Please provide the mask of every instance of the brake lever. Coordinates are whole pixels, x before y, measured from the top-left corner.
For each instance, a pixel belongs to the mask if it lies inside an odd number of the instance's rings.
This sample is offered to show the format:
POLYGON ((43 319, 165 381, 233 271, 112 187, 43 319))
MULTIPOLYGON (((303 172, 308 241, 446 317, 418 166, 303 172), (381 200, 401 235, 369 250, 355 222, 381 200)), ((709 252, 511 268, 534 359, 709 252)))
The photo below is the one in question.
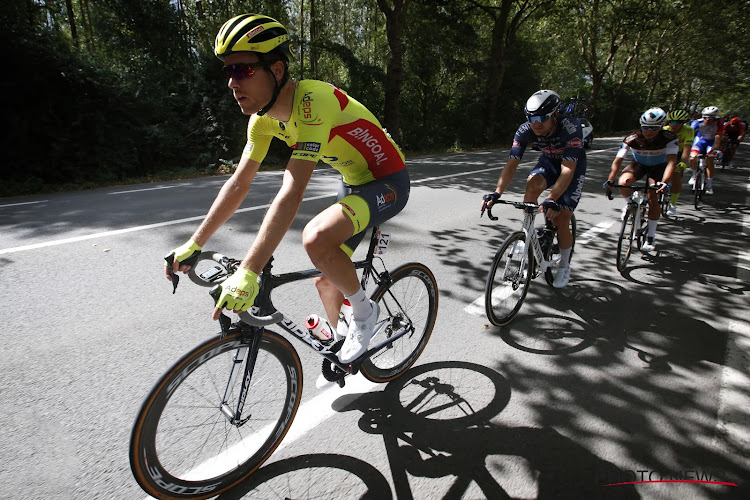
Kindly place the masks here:
POLYGON ((167 264, 167 271, 172 280, 173 290, 173 294, 176 294, 176 289, 179 283, 179 277, 173 270, 174 254, 170 254, 164 257, 167 264))

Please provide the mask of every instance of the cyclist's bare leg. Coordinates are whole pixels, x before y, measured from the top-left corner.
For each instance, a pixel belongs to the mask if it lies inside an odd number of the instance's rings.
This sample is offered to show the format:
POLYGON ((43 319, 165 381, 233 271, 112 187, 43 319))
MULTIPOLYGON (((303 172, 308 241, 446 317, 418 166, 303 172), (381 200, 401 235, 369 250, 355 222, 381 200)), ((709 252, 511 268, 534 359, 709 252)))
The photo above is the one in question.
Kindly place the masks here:
MULTIPOLYGON (((658 201, 658 196, 655 190, 648 190, 647 194, 648 204, 648 220, 659 220, 661 211, 661 208, 658 201)), ((649 179, 649 184, 654 184, 656 181, 653 179, 649 179)))
POLYGON ((541 194, 547 187, 547 181, 541 176, 536 174, 527 179, 526 190, 524 198, 524 202, 538 203, 538 199, 541 194))
POLYGON ((360 283, 350 256, 340 246, 354 234, 354 228, 351 219, 344 214, 339 203, 329 207, 314 218, 308 223, 303 232, 303 244, 314 266, 323 273, 325 277, 316 279, 316 285, 325 309, 332 326, 336 326, 338 315, 343 299, 343 295, 350 296, 359 291, 360 283))
POLYGON ((561 209, 557 214, 553 221, 558 230, 557 235, 560 249, 567 249, 573 247, 573 236, 570 230, 570 221, 573 215, 573 211, 561 209))
POLYGON ((676 171, 675 169, 672 176, 672 180, 670 189, 672 194, 679 194, 681 191, 682 177, 682 173, 676 171))
POLYGON ((707 179, 711 179, 713 177, 714 173, 714 158, 715 158, 713 154, 709 154, 713 151, 709 151, 706 155, 707 176, 706 174, 707 179))
MULTIPOLYGON (((626 185, 631 186, 635 181, 635 175, 631 172, 623 172, 620 176, 616 184, 626 185)), ((625 188, 620 188, 621 195, 625 198, 629 198, 633 192, 631 189, 625 188)))

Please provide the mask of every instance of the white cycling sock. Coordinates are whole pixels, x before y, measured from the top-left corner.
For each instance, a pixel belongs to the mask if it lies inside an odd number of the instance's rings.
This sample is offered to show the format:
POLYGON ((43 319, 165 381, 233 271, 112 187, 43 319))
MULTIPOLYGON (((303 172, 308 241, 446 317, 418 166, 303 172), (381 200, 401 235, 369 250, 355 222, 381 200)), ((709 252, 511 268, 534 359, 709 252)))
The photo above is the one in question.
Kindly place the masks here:
POLYGON ((654 238, 656 233, 658 222, 658 220, 653 220, 649 219, 648 221, 648 225, 647 236, 650 238, 654 238))
POLYGON ((367 319, 372 312, 372 307, 369 300, 361 286, 355 294, 346 297, 351 304, 352 308, 353 318, 357 320, 367 319))
POLYGON ((560 258, 559 268, 565 268, 569 267, 570 263, 570 256, 572 251, 572 247, 570 248, 564 249, 560 249, 560 253, 561 259, 560 258))
POLYGON ((706 188, 709 189, 712 187, 712 178, 706 178, 706 188))

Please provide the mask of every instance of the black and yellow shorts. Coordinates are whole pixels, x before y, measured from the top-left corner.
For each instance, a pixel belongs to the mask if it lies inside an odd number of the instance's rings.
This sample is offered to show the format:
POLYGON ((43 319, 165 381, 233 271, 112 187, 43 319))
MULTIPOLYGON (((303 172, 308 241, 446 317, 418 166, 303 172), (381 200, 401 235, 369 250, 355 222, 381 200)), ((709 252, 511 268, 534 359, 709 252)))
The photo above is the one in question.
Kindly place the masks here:
POLYGON ((354 235, 343 244, 342 248, 350 257, 365 235, 365 230, 371 227, 379 225, 390 219, 401 211, 408 201, 410 189, 410 182, 407 169, 403 169, 395 173, 362 185, 354 186, 341 182, 336 202, 342 207, 343 212, 349 216, 354 225, 354 235))

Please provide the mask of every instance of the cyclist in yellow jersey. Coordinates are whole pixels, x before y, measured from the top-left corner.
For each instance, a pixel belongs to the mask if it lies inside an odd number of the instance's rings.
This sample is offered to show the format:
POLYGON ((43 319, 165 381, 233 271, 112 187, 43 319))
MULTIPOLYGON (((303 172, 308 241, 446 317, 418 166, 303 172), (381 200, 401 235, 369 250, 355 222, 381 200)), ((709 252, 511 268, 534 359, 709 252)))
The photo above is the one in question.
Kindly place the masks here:
POLYGON ((244 14, 226 21, 215 40, 215 54, 223 61, 229 87, 243 114, 250 116, 247 132, 247 142, 237 170, 222 188, 204 220, 188 242, 174 250, 173 271, 187 272, 200 250, 214 233, 237 209, 245 197, 273 138, 277 137, 293 148, 279 191, 266 214, 256 237, 237 271, 224 282, 212 317, 217 320, 223 308, 239 312, 251 308, 258 293, 258 274, 269 260, 293 221, 317 162, 321 160, 339 171, 343 177, 336 203, 313 218, 303 230, 303 244, 312 262, 325 275, 315 281, 331 325, 337 327, 339 311, 345 296, 352 305, 352 315, 347 330, 338 329, 346 338, 337 356, 347 364, 366 352, 379 313, 378 306, 366 296, 359 282, 351 257, 367 228, 384 222, 401 211, 409 198, 409 179, 402 152, 369 110, 338 88, 323 82, 310 80, 294 81, 288 78, 288 60, 291 56, 288 31, 277 20, 259 14, 244 14))
POLYGON ((669 130, 677 135, 678 141, 678 150, 679 158, 672 175, 670 203, 667 212, 667 216, 673 216, 677 214, 677 202, 681 189, 682 177, 688 168, 690 151, 695 135, 693 128, 685 125, 689 120, 689 116, 687 112, 683 110, 673 110, 667 115, 668 124, 663 127, 665 130, 669 130))

